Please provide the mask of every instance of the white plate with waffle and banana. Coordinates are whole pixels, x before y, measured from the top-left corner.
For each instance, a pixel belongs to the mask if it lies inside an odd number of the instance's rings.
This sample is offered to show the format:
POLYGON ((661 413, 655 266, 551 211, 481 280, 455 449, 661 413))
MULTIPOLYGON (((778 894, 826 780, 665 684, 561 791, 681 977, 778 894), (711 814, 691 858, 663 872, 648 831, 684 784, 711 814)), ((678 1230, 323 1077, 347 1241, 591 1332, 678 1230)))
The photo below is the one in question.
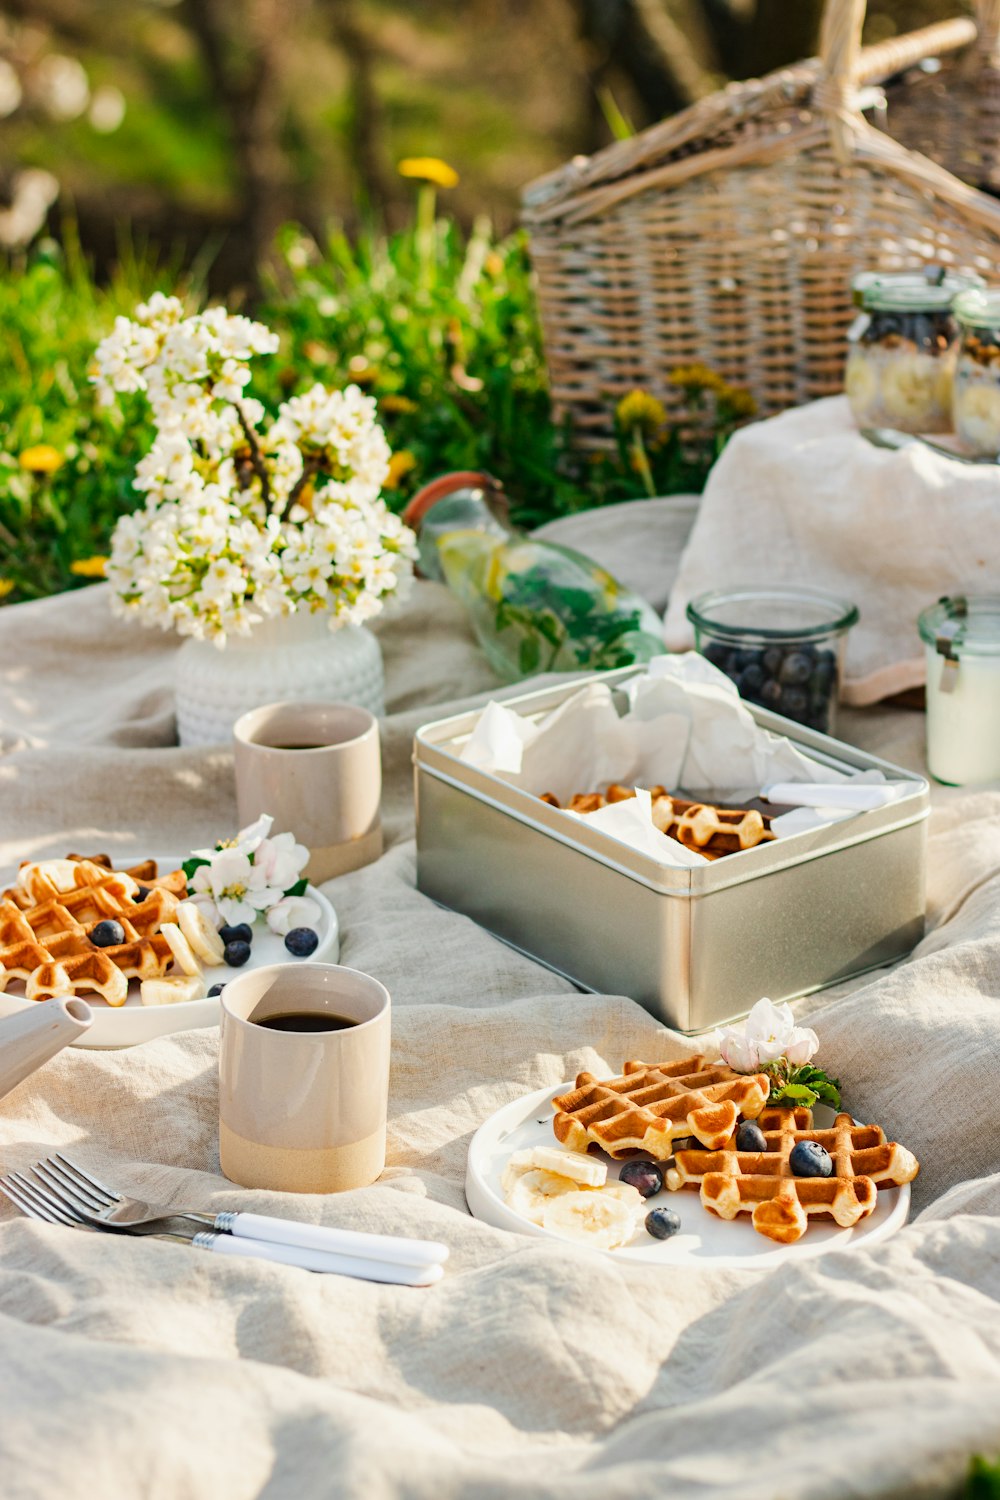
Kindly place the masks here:
POLYGON ((536 1091, 501 1108, 480 1127, 469 1146, 465 1194, 472 1215, 499 1228, 588 1246, 630 1263, 767 1269, 792 1256, 805 1257, 882 1242, 906 1223, 917 1162, 905 1148, 887 1141, 879 1126, 865 1126, 822 1105, 814 1110, 767 1107, 768 1077, 737 1074, 724 1064, 697 1057, 671 1064, 626 1063, 622 1076, 604 1080, 582 1073, 575 1082, 536 1091), (800 1169, 825 1171, 827 1175, 798 1175, 800 1169))
MULTIPOLYGON (((262 917, 252 924, 249 954, 238 968, 226 961, 226 946, 196 905, 187 901, 186 880, 178 858, 157 856, 132 865, 100 855, 91 858, 69 857, 23 865, 0 882, 0 1018, 56 994, 76 996, 91 1005, 95 1018, 75 1045, 96 1048, 129 1047, 172 1032, 218 1024, 219 996, 207 993, 250 968, 300 961, 287 950, 283 936, 270 930, 262 917), (110 924, 118 924, 110 943, 100 944, 110 924)), ((311 961, 336 962, 339 956, 339 925, 333 906, 311 885, 306 892, 320 909, 311 961)))

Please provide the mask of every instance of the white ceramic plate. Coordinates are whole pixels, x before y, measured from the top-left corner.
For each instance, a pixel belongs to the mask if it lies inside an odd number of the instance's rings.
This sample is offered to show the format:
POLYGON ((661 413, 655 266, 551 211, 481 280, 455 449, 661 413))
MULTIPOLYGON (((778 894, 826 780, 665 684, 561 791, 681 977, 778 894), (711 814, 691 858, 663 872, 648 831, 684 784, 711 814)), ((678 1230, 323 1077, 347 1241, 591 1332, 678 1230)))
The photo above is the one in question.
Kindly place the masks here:
MULTIPOLYGON (((630 1245, 603 1254, 643 1264, 703 1266, 714 1268, 757 1267, 767 1270, 790 1257, 803 1258, 862 1245, 869 1246, 887 1238, 906 1223, 909 1208, 910 1186, 879 1190, 875 1211, 853 1228, 843 1229, 830 1222, 812 1222, 805 1236, 793 1245, 779 1246, 756 1232, 747 1216, 724 1222, 703 1208, 697 1191, 663 1192, 647 1200, 647 1209, 669 1205, 681 1218, 681 1230, 667 1241, 656 1240, 641 1227, 630 1245)), ((500 1184, 502 1170, 513 1151, 541 1146, 559 1146, 552 1129, 552 1099, 575 1086, 569 1082, 556 1088, 539 1090, 501 1108, 477 1130, 469 1147, 465 1194, 472 1215, 499 1228, 552 1239, 557 1237, 506 1206, 500 1184)), ((610 1177, 617 1177, 621 1164, 598 1152, 608 1165, 610 1177)))
MULTIPOLYGON (((164 1006, 142 1006, 139 981, 131 980, 127 1001, 120 1007, 110 1007, 99 997, 81 992, 80 997, 93 1007, 94 1021, 74 1045, 93 1048, 112 1048, 132 1046, 169 1033, 217 1024, 219 1016, 218 996, 164 1006)), ((255 924, 250 960, 241 969, 224 966, 205 969, 207 987, 226 982, 250 969, 284 962, 292 964, 299 962, 288 953, 283 938, 271 932, 262 917, 255 924)), ((319 945, 309 960, 336 963, 339 957, 339 923, 333 906, 322 893, 310 885, 306 893, 320 905, 321 913, 318 925, 319 945)), ((0 1019, 36 1002, 25 999, 22 981, 12 981, 10 989, 0 993, 0 1019)), ((182 858, 175 856, 156 856, 159 872, 164 873, 179 868, 182 858)), ((0 878, 0 889, 12 885, 17 871, 0 878)))

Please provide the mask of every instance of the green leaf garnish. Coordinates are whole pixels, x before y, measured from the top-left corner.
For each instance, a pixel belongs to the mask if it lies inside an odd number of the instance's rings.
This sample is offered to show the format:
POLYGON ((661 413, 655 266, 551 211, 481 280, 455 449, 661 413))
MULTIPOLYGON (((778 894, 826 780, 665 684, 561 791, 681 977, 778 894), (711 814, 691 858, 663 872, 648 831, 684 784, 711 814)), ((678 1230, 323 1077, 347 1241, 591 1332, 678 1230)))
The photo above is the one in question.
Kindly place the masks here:
POLYGON ((192 856, 182 862, 181 867, 185 874, 188 884, 190 885, 192 877, 196 869, 202 866, 207 866, 210 862, 202 857, 192 856))
POLYGON ((1000 1500, 1000 1461, 991 1462, 979 1455, 974 1455, 971 1461, 962 1500, 1000 1500))
POLYGON ((768 1097, 768 1106, 781 1107, 812 1107, 819 1099, 836 1109, 840 1108, 841 1098, 839 1081, 831 1078, 824 1070, 811 1064, 791 1066, 786 1058, 782 1057, 761 1069, 771 1078, 771 1091, 768 1097))
POLYGON ((285 891, 284 896, 300 896, 304 894, 307 888, 308 882, 306 877, 301 877, 295 884, 285 891))

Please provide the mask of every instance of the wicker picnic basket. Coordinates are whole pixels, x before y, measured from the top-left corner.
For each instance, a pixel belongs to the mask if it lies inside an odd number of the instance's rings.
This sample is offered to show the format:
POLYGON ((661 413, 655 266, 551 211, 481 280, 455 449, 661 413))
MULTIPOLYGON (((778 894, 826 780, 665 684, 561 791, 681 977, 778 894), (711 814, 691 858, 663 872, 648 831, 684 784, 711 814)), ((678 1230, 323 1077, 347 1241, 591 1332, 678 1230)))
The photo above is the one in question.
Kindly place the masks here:
POLYGON ((910 269, 940 263, 995 279, 1000 243, 1000 204, 868 124, 859 109, 861 87, 890 78, 917 61, 974 43, 977 29, 970 20, 953 20, 861 51, 865 0, 826 0, 819 58, 752 83, 734 85, 639 135, 548 175, 525 190, 524 217, 531 240, 556 418, 571 421, 581 447, 603 448, 612 436, 614 404, 632 388, 645 388, 669 403, 679 394, 670 377, 676 367, 701 362, 751 389, 764 416, 841 389, 846 331, 854 313, 848 289, 852 275, 864 269, 910 269))
POLYGON ((975 34, 967 45, 943 49, 940 55, 921 60, 885 85, 886 129, 907 148, 924 153, 969 184, 995 194, 1000 192, 1000 0, 975 0, 975 34))

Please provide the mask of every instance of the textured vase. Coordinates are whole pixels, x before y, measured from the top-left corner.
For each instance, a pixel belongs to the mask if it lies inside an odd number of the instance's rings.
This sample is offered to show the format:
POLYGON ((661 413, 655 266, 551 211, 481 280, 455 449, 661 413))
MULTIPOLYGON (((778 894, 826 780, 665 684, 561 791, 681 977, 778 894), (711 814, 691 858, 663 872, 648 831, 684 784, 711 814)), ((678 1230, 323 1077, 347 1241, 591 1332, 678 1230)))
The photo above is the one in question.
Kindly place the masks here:
POLYGON ((384 681, 380 648, 374 636, 364 626, 346 626, 330 631, 326 614, 298 612, 289 616, 260 623, 249 637, 230 639, 223 651, 208 643, 190 639, 182 645, 177 657, 176 696, 179 739, 182 747, 229 742, 235 720, 248 710, 273 702, 292 700, 338 701, 360 705, 380 717, 384 712, 384 681))

